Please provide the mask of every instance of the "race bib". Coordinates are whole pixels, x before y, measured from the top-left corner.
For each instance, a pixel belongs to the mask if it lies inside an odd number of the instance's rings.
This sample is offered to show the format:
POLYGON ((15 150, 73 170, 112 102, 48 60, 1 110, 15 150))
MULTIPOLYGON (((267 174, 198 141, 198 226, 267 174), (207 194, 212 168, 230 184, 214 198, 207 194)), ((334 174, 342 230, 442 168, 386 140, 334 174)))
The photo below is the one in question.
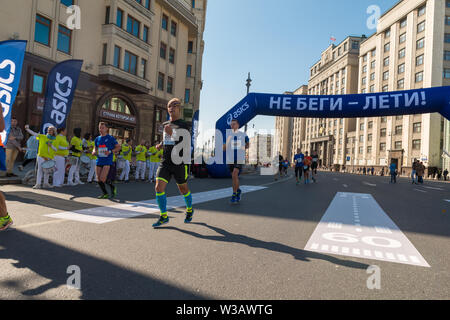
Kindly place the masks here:
POLYGON ((308 170, 308 166, 305 165, 305 166, 302 167, 306 170, 307 168, 308 170))
POLYGON ((173 137, 175 134, 175 130, 173 130, 172 136, 170 136, 164 132, 164 139, 163 144, 166 145, 175 145, 176 143, 175 139, 173 137))
POLYGON ((102 157, 103 158, 108 157, 107 152, 108 152, 108 148, 105 146, 99 146, 98 151, 98 157, 102 157))
POLYGON ((232 141, 231 144, 233 150, 237 150, 242 149, 242 142, 239 140, 235 140, 237 141, 232 141))

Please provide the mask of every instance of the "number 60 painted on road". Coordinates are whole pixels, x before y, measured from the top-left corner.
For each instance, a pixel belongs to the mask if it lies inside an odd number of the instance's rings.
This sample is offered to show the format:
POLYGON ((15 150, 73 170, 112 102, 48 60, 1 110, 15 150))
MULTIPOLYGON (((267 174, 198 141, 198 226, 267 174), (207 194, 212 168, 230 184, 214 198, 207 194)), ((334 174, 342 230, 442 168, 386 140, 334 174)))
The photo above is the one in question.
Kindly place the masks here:
MULTIPOLYGON (((366 236, 361 238, 361 241, 369 245, 378 247, 391 248, 399 248, 403 245, 397 240, 385 237, 371 236, 366 236), (376 243, 375 241, 376 239, 381 240, 388 243, 376 243)), ((356 243, 360 241, 357 236, 352 234, 346 233, 326 233, 321 235, 323 238, 332 241, 346 243, 356 243)))

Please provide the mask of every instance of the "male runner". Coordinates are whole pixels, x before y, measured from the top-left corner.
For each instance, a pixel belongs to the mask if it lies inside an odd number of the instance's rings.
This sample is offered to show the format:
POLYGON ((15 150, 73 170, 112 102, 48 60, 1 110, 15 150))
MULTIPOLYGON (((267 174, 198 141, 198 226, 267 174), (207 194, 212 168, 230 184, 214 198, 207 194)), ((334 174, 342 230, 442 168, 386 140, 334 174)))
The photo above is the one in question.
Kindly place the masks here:
MULTIPOLYGON (((9 228, 13 223, 13 221, 9 215, 6 204, 6 200, 4 195, 0 190, 0 231, 3 231, 9 228)), ((0 146, 1 150, 0 151, 2 159, 1 158, 0 170, 6 171, 6 154, 5 149, 0 136, 0 146)), ((5 129, 5 124, 3 115, 3 108, 0 102, 0 109, 2 112, 0 112, 0 132, 3 132, 5 129)))
POLYGON ((243 132, 239 131, 240 124, 236 119, 231 122, 232 135, 227 138, 226 142, 223 146, 223 151, 233 150, 233 153, 227 151, 227 161, 228 167, 232 177, 233 194, 231 200, 231 204, 235 204, 240 202, 241 198, 242 191, 239 187, 239 174, 242 169, 243 165, 245 161, 245 149, 249 149, 249 139, 247 135, 243 132), (237 155, 240 150, 240 156, 237 155))
POLYGON ((315 175, 317 175, 317 171, 319 160, 319 156, 316 150, 315 149, 312 153, 311 158, 312 158, 311 171, 311 177, 314 182, 315 184, 316 182, 315 175))
POLYGON ((302 177, 303 169, 303 161, 305 157, 300 148, 297 149, 297 153, 294 157, 295 167, 295 175, 297 180, 296 182, 297 186, 300 182, 302 177))
POLYGON ((303 168, 305 179, 305 184, 308 184, 309 182, 309 175, 310 167, 312 163, 312 157, 309 156, 307 151, 306 153, 305 151, 305 157, 303 161, 303 168))
POLYGON ((99 126, 100 137, 99 135, 95 140, 95 146, 94 150, 92 154, 97 156, 96 171, 98 179, 98 183, 103 193, 104 194, 98 197, 100 199, 108 199, 109 197, 105 184, 106 183, 110 186, 113 199, 117 194, 117 189, 114 185, 111 179, 107 180, 109 173, 110 169, 113 164, 113 153, 117 153, 121 150, 121 146, 118 144, 116 139, 112 136, 108 134, 108 127, 106 123, 100 121, 99 126))
MULTIPOLYGON (((188 163, 175 164, 173 161, 172 150, 181 143, 186 143, 181 135, 181 131, 185 130, 189 131, 189 125, 181 119, 181 101, 177 97, 168 102, 167 108, 170 120, 164 123, 164 141, 156 146, 157 150, 163 149, 163 153, 159 167, 157 172, 156 185, 155 189, 157 202, 159 206, 161 214, 160 219, 152 227, 157 228, 169 222, 169 218, 167 212, 167 199, 165 191, 167 185, 173 176, 178 186, 179 191, 184 197, 186 205, 186 212, 185 223, 191 223, 194 212, 192 205, 192 195, 187 184, 189 168, 188 163)), ((183 149, 177 156, 183 157, 183 149)))

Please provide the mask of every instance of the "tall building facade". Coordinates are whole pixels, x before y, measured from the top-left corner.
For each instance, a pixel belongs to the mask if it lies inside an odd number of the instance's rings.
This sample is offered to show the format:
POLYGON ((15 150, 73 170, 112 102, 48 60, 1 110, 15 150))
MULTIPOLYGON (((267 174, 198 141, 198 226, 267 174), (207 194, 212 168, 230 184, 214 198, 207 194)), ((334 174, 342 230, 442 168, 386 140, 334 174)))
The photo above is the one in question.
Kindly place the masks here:
MULTIPOLYGON (((275 122, 275 136, 274 140, 277 153, 281 155, 286 159, 290 159, 294 156, 291 154, 292 148, 293 126, 293 118, 283 117, 276 117, 275 122)), ((285 94, 293 94, 291 92, 285 94)))
MULTIPOLYGON (((395 91, 450 85, 450 58, 450 1, 440 0, 409 0, 399 2, 380 18, 376 33, 362 43, 359 62, 359 93, 395 91)), ((395 161, 402 172, 409 173, 414 159, 422 161, 427 168, 442 168, 442 158, 444 119, 438 114, 413 115, 375 118, 358 118, 353 145, 356 153, 354 157, 356 161, 349 161, 348 166, 372 166, 379 169, 395 161)))
MULTIPOLYGON (((303 150, 306 131, 306 118, 293 118, 292 123, 292 128, 293 132, 292 137, 291 150, 290 154, 293 162, 293 158, 297 153, 297 149, 299 148, 303 150)), ((302 85, 292 93, 295 95, 308 95, 308 85, 302 85)))
POLYGON ((275 155, 272 148, 273 146, 273 136, 270 134, 258 134, 251 138, 250 137, 249 150, 249 164, 263 164, 270 163, 275 155))
MULTIPOLYGON (((358 78, 359 56, 360 44, 365 38, 364 36, 360 37, 350 36, 337 45, 330 45, 321 55, 321 59, 310 68, 310 77, 308 85, 308 95, 329 95, 352 94, 357 93, 358 87, 358 78)), ((320 165, 322 165, 330 167, 334 165, 344 165, 346 160, 346 144, 348 133, 355 130, 356 119, 312 119, 308 118, 306 121, 304 139, 301 146, 302 150, 310 152, 314 150, 318 152, 320 159, 320 165)))
POLYGON ((104 120, 110 124, 112 133, 121 141, 129 137, 135 140, 145 139, 152 143, 162 138, 162 124, 166 119, 166 104, 171 98, 178 97, 183 101, 183 116, 185 120, 191 120, 194 112, 199 109, 200 100, 202 61, 204 46, 203 37, 207 0, 97 0, 18 0, 14 1, 0 0, 1 7, 0 16, 0 40, 19 39, 28 41, 20 87, 12 112, 22 125, 26 123, 39 128, 42 117, 46 82, 49 72, 56 63, 70 59, 80 59, 84 61, 67 126, 70 133, 74 127, 81 127, 83 132, 97 133, 97 123, 104 120), (67 11, 70 5, 79 6, 81 26, 71 29, 70 22, 74 21, 74 12, 67 11))

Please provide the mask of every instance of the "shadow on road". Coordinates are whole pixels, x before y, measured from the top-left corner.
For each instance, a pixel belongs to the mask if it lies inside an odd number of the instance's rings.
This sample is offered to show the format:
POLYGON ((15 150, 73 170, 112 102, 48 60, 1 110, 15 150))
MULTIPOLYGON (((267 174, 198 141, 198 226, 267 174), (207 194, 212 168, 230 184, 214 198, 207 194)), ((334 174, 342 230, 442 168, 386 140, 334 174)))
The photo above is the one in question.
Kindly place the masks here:
MULTIPOLYGON (((134 272, 112 263, 68 248, 23 232, 14 229, 0 234, 0 259, 11 259, 19 261, 13 264, 16 268, 27 268, 42 277, 51 281, 36 288, 20 292, 26 296, 34 296, 42 294, 49 290, 65 285, 70 274, 66 273, 67 268, 72 265, 78 265, 81 270, 81 299, 129 299, 134 300, 149 299, 186 300, 207 299, 207 298, 173 286, 139 273, 134 272)), ((26 286, 17 281, 0 283, 0 291, 8 287, 14 287, 18 290, 26 286)), ((64 288, 58 290, 70 290, 64 288)))
POLYGON ((284 253, 292 255, 295 259, 307 262, 311 262, 309 259, 325 260, 337 265, 352 268, 366 270, 369 266, 369 265, 352 261, 344 260, 330 256, 314 252, 307 251, 291 247, 283 244, 272 242, 268 242, 260 240, 243 235, 231 233, 223 229, 209 225, 205 223, 192 223, 192 225, 204 226, 220 234, 216 236, 207 236, 194 232, 173 227, 166 227, 157 230, 172 230, 181 232, 194 237, 206 240, 226 242, 241 244, 246 245, 250 247, 264 249, 280 253, 284 253))

